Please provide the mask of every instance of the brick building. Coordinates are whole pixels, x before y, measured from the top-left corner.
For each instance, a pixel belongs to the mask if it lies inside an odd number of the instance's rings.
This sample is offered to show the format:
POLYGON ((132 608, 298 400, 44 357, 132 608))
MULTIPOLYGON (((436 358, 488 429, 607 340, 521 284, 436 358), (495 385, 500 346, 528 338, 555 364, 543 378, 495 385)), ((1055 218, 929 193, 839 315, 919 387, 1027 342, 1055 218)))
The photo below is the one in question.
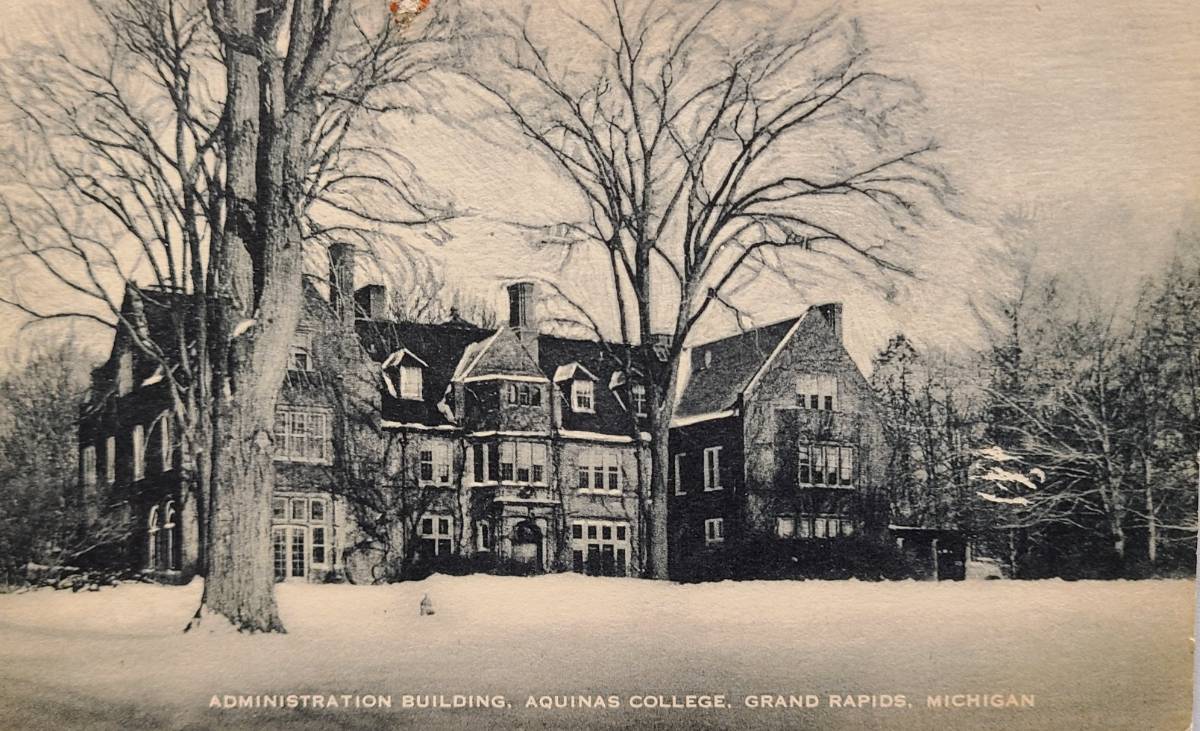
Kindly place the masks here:
MULTIPOLYGON (((305 311, 293 344, 275 418, 276 481, 272 504, 272 544, 277 579, 319 581, 334 575, 364 582, 396 575, 395 565, 469 559, 474 567, 533 572, 567 570, 606 575, 637 575, 643 564, 642 525, 649 484, 649 435, 643 431, 647 394, 625 346, 541 334, 535 288, 527 282, 510 286, 508 320, 498 329, 483 329, 456 317, 437 325, 389 319, 386 290, 376 284, 355 288, 353 249, 335 246, 331 252, 331 289, 326 297, 309 288, 305 311)), ((812 307, 801 316, 685 350, 685 376, 670 444, 669 552, 672 577, 687 579, 744 574, 743 554, 767 539, 823 541, 872 529, 869 499, 881 479, 882 436, 869 386, 841 344, 841 305, 812 307)), ((80 428, 82 484, 126 515, 133 532, 124 560, 166 581, 185 580, 196 570, 199 531, 195 501, 183 475, 187 472, 165 374, 121 328, 108 361, 96 369, 80 428)), ((177 357, 187 339, 182 294, 146 289, 127 293, 124 320, 177 357)))

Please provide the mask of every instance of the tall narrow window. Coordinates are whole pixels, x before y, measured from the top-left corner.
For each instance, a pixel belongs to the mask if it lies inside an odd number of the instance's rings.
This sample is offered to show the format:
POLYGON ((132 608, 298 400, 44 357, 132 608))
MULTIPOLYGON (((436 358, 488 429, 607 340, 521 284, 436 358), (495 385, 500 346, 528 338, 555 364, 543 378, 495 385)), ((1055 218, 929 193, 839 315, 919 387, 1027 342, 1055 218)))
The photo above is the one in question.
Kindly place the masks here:
POLYGON ((97 480, 96 450, 94 446, 87 446, 82 449, 81 454, 81 480, 84 487, 89 488, 95 487, 97 480))
POLYGON ((134 480, 140 480, 144 478, 145 474, 145 454, 144 431, 143 425, 134 425, 132 432, 132 455, 133 463, 132 468, 134 480))
POLYGON ((108 436, 105 442, 105 478, 107 483, 111 484, 115 483, 116 477, 116 440, 114 436, 108 436))
POLYGON ((513 481, 515 476, 515 445, 511 442, 502 442, 500 446, 500 481, 513 481))
POLYGON ((686 453, 677 453, 674 457, 673 471, 674 489, 675 495, 681 495, 685 494, 682 471, 683 461, 686 456, 686 453))
POLYGON ((159 551, 159 508, 156 506, 152 506, 149 512, 147 523, 147 554, 146 569, 154 570, 159 567, 160 556, 159 551))
POLYGON ((326 563, 326 532, 324 527, 313 527, 311 530, 311 536, 312 564, 324 566, 326 563))
POLYGON ((161 468, 163 472, 167 472, 173 469, 173 442, 171 414, 168 412, 161 417, 159 434, 160 438, 160 446, 161 468))
POLYGON ((721 489, 720 468, 720 455, 721 447, 712 447, 704 449, 704 489, 707 491, 717 490, 721 489))
POLYGON ((132 389, 133 372, 132 361, 132 353, 126 350, 118 358, 117 385, 118 395, 124 395, 129 393, 132 389))
POLYGON ((482 444, 474 444, 471 451, 472 461, 472 476, 475 483, 478 484, 485 482, 485 472, 487 460, 486 450, 486 446, 482 444))
POLYGON ((422 482, 432 482, 434 473, 434 464, 432 447, 428 447, 420 450, 420 466, 419 477, 422 482))
POLYGON ((493 547, 493 534, 491 524, 487 521, 477 521, 476 526, 477 550, 482 551, 491 551, 493 547))

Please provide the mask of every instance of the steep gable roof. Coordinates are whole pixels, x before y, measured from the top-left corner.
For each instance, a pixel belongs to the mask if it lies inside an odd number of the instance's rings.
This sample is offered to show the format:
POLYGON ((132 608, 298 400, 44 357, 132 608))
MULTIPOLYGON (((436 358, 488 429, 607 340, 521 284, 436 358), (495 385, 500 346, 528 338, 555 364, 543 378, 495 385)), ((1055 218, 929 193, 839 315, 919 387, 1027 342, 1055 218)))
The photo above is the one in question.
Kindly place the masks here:
POLYGON ((689 377, 676 409, 676 416, 681 418, 719 412, 729 409, 792 331, 803 316, 787 319, 714 341, 691 347, 691 367, 689 377))

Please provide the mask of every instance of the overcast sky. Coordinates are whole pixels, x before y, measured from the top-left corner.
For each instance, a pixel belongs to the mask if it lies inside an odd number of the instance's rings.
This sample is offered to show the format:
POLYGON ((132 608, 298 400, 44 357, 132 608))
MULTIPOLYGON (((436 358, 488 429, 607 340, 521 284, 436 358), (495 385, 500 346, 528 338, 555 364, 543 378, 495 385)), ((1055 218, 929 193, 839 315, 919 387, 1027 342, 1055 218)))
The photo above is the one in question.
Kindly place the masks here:
MULTIPOLYGON (((762 322, 789 315, 804 305, 803 299, 845 299, 852 352, 862 363, 893 331, 902 328, 933 342, 970 338, 965 292, 992 286, 995 273, 971 264, 967 253, 1006 230, 997 223, 1015 218, 1027 221, 1026 239, 1037 244, 1041 266, 1082 275, 1100 292, 1127 298, 1140 277, 1159 268, 1174 246, 1174 231, 1197 221, 1200 185, 1200 3, 1179 1, 1138 4, 1109 0, 954 2, 939 0, 864 1, 844 5, 846 12, 860 16, 878 66, 915 79, 926 93, 930 127, 941 144, 942 161, 963 193, 975 220, 971 227, 930 232, 929 256, 946 264, 938 269, 945 279, 912 285, 899 305, 885 307, 871 294, 831 282, 827 290, 790 300, 774 296, 762 302, 762 322)), ((396 124, 398 149, 410 153, 430 182, 448 187, 472 208, 516 206, 553 210, 558 203, 552 182, 533 165, 513 165, 510 158, 438 144, 435 128, 403 121, 396 124)), ((500 280, 545 271, 545 257, 527 252, 518 242, 481 225, 437 251, 454 281, 498 300, 500 280)), ((1 0, 5 42, 35 38, 49 26, 70 35, 74 2, 1 0)), ((0 313, 0 338, 14 331, 10 313, 0 313)))

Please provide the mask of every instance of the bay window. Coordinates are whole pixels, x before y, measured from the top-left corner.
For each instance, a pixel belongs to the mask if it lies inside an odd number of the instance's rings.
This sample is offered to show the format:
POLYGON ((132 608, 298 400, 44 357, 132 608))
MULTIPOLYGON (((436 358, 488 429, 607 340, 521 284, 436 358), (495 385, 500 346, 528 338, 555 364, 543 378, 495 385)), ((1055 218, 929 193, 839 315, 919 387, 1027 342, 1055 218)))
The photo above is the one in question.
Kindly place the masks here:
POLYGON ((798 483, 807 486, 853 487, 855 479, 855 447, 832 444, 801 444, 799 448, 798 461, 798 483))

